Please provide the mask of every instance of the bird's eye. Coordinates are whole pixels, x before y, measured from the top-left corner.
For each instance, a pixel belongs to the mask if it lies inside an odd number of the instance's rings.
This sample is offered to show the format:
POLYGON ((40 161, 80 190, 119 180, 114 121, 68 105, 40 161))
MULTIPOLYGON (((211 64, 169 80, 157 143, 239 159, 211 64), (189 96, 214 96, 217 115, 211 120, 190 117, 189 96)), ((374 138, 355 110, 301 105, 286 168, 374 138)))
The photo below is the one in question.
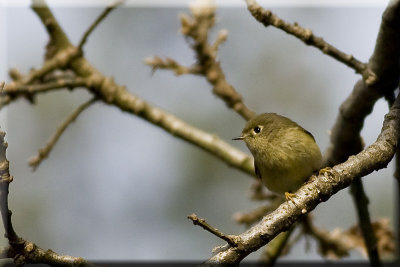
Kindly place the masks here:
POLYGON ((253 129, 255 133, 260 133, 261 132, 261 128, 257 126, 253 129))

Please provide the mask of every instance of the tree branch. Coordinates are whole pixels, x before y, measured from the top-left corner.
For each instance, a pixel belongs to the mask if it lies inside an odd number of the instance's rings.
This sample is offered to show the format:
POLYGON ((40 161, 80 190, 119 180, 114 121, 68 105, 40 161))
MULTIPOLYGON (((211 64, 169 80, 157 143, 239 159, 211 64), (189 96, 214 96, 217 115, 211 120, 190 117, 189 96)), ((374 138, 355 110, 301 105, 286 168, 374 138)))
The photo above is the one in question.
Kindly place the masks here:
MULTIPOLYGON (((375 80, 372 84, 360 79, 355 85, 352 93, 343 103, 335 123, 331 131, 331 143, 324 155, 323 166, 331 166, 344 161, 351 155, 355 154, 362 150, 364 145, 360 136, 360 132, 363 127, 365 117, 370 114, 375 103, 380 97, 384 96, 391 102, 393 101, 394 91, 399 83, 400 65, 399 67, 400 56, 400 52, 398 48, 400 45, 400 36, 397 31, 400 27, 400 1, 396 0, 390 2, 382 16, 382 20, 374 51, 368 63, 368 67, 376 76, 375 80)), ((362 182, 358 182, 353 185, 351 190, 359 218, 360 226, 362 230, 370 259, 373 264, 379 265, 379 259, 373 235, 372 226, 367 206, 368 202, 360 200, 368 198, 363 193, 362 182), (355 193, 359 192, 361 196, 355 193)))
MULTIPOLYGON (((169 113, 163 110, 153 106, 137 96, 131 93, 123 86, 117 84, 112 78, 106 77, 96 69, 83 57, 79 57, 71 61, 69 65, 78 77, 85 78, 88 89, 99 99, 106 103, 117 107, 124 111, 138 116, 170 133, 175 136, 191 143, 209 152, 213 155, 219 158, 231 166, 254 176, 253 159, 249 156, 241 151, 231 146, 216 136, 201 130, 189 124, 169 113)), ((47 20, 46 14, 50 14, 50 18, 53 18, 50 11, 47 7, 41 7, 40 19, 44 22, 47 20)))
POLYGON ((62 124, 58 126, 56 131, 52 138, 50 139, 44 148, 39 149, 38 154, 29 161, 29 165, 35 170, 45 158, 47 158, 52 149, 66 129, 69 125, 73 123, 80 114, 97 100, 96 98, 93 98, 79 106, 78 107, 78 108, 71 113, 62 124))
POLYGON ((189 219, 193 222, 194 225, 198 225, 202 227, 205 230, 220 238, 224 240, 232 247, 236 247, 240 241, 236 237, 236 236, 231 235, 227 235, 223 233, 216 228, 207 223, 204 219, 200 218, 195 214, 194 213, 186 217, 189 219))
POLYGON ((31 7, 39 17, 43 23, 50 37, 50 41, 53 46, 61 50, 71 46, 71 44, 66 35, 51 12, 47 7, 45 0, 32 0, 32 5, 31 7))
POLYGON ((272 26, 282 30, 291 35, 295 36, 307 45, 313 46, 342 63, 355 70, 355 72, 361 74, 369 85, 375 82, 375 75, 368 69, 366 64, 358 60, 351 55, 343 52, 328 43, 320 37, 314 35, 310 29, 303 28, 296 23, 290 24, 268 10, 263 9, 255 0, 245 0, 247 4, 248 9, 255 19, 263 24, 265 27, 272 26))
POLYGON ((17 235, 13 227, 11 217, 11 212, 8 205, 9 184, 12 182, 13 178, 9 172, 9 162, 6 156, 6 151, 8 144, 4 141, 5 134, 0 128, 0 210, 5 231, 5 236, 8 240, 10 247, 4 251, 2 251, 2 255, 14 259, 14 262, 18 267, 28 263, 38 264, 36 263, 46 263, 52 265, 75 266, 90 266, 91 264, 82 258, 78 258, 69 256, 58 255, 58 254, 50 250, 45 251, 33 243, 26 241, 17 235))
POLYGON ((359 225, 366 244, 367 252, 370 260, 371 266, 380 266, 382 265, 378 251, 377 242, 373 229, 371 220, 368 208, 369 201, 364 189, 361 179, 356 179, 350 187, 352 196, 355 203, 357 212, 359 225))
POLYGON ((346 162, 337 165, 330 169, 326 169, 320 172, 318 176, 312 176, 309 182, 304 185, 298 190, 293 198, 294 204, 291 201, 285 202, 277 209, 263 218, 261 222, 251 228, 238 236, 242 242, 243 249, 231 247, 215 255, 208 260, 209 263, 238 263, 249 254, 266 244, 281 232, 287 230, 306 213, 311 211, 320 203, 327 200, 340 190, 350 185, 355 180, 368 174, 376 170, 386 167, 393 157, 397 147, 397 141, 400 131, 399 127, 400 123, 400 96, 398 96, 395 103, 385 117, 382 130, 376 142, 358 154, 349 158, 346 162))
POLYGON ((57 89, 69 88, 84 87, 88 87, 86 78, 77 77, 72 79, 58 79, 55 81, 37 84, 24 84, 16 82, 11 82, 6 84, 4 88, 3 92, 1 92, 1 96, 9 95, 13 96, 27 94, 33 95, 35 94, 48 92, 57 89))
POLYGON ((400 36, 397 31, 400 27, 400 0, 391 1, 389 5, 382 16, 382 21, 378 35, 374 51, 368 63, 369 67, 377 76, 376 82, 371 85, 367 85, 363 80, 359 80, 355 85, 351 95, 341 104, 336 121, 331 131, 331 136, 330 145, 324 155, 324 166, 332 166, 346 160, 349 156, 357 153, 363 149, 363 143, 360 136, 360 132, 364 124, 364 120, 371 112, 376 101, 381 97, 388 94, 393 94, 399 83, 400 65, 399 67, 400 55, 399 46, 400 48, 400 36))
POLYGON ((93 31, 100 23, 102 21, 106 18, 108 14, 112 11, 118 6, 122 4, 125 0, 120 0, 111 4, 107 7, 105 9, 92 24, 87 30, 84 34, 78 45, 78 49, 81 50, 86 42, 88 37, 93 31))
POLYGON ((27 76, 22 79, 21 83, 26 84, 28 84, 37 79, 58 68, 63 68, 67 66, 71 61, 81 55, 81 51, 72 46, 64 49, 60 50, 51 58, 45 61, 43 65, 40 69, 35 70, 35 69, 30 72, 27 76))
POLYGON ((204 76, 213 87, 213 93, 224 101, 227 106, 235 111, 247 120, 255 116, 255 112, 248 108, 244 103, 242 97, 226 79, 225 75, 217 58, 218 47, 226 40, 228 34, 226 30, 221 30, 218 35, 216 41, 212 44, 208 44, 208 33, 214 27, 215 21, 215 5, 203 0, 198 0, 190 6, 191 16, 185 14, 180 16, 181 22, 181 31, 184 36, 192 40, 191 46, 196 55, 197 61, 195 65, 190 67, 182 66, 174 60, 167 58, 164 62, 160 57, 148 58, 145 61, 146 64, 151 66, 153 70, 159 69, 171 69, 178 75, 189 73, 196 74, 204 76))

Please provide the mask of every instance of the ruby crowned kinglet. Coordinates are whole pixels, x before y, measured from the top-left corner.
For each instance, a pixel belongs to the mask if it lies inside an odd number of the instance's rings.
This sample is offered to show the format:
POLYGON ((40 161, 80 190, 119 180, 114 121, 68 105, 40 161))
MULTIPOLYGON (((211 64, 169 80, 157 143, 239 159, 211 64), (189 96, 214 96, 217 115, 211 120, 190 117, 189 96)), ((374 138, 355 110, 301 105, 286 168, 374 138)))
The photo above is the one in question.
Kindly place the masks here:
POLYGON ((263 184, 271 191, 280 194, 285 193, 287 199, 290 193, 294 193, 312 174, 312 173, 320 168, 321 162, 321 152, 312 134, 304 129, 296 123, 286 117, 278 115, 274 113, 265 113, 256 116, 247 122, 240 137, 235 138, 232 140, 243 140, 251 152, 254 157, 255 174, 262 179, 263 184))

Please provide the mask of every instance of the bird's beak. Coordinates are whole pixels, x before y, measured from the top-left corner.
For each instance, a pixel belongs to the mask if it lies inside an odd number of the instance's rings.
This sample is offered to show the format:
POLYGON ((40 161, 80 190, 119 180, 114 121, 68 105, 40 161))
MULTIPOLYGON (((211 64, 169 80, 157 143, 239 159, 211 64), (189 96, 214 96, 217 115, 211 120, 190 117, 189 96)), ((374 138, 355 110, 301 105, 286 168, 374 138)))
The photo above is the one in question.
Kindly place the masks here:
POLYGON ((244 138, 244 136, 240 136, 238 137, 231 139, 233 140, 243 140, 244 138))

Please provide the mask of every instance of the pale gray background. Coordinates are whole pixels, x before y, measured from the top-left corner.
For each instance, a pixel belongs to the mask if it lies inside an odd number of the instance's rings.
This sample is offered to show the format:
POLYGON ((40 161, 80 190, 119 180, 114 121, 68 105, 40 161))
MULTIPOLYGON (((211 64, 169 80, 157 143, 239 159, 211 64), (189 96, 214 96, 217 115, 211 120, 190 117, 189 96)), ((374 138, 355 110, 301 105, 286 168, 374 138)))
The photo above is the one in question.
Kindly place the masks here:
MULTIPOLYGON (((229 167, 204 151, 171 136, 160 129, 134 116, 122 112, 116 108, 97 103, 82 114, 63 135, 47 160, 33 173, 26 162, 46 143, 58 125, 75 107, 90 97, 86 92, 77 90, 72 93, 65 91, 41 95, 33 106, 22 99, 8 108, 7 139, 9 143, 8 156, 14 181, 10 187, 10 204, 17 233, 45 249, 50 248, 58 253, 84 257, 89 259, 158 260, 202 260, 208 258, 213 247, 225 243, 188 221, 185 216, 194 212, 226 233, 237 234, 246 230, 232 220, 233 213, 257 207, 259 203, 251 202, 247 197, 251 178, 229 167)), ((218 29, 226 28, 229 32, 228 40, 220 49, 220 60, 228 80, 243 96, 247 105, 259 113, 269 111, 288 116, 313 133, 323 152, 327 148, 328 132, 336 117, 340 103, 347 97, 359 76, 352 70, 288 35, 271 27, 265 28, 251 17, 243 4, 241 8, 218 8, 218 29)), ((118 83, 126 85, 131 92, 203 129, 216 134, 229 143, 247 152, 245 145, 230 140, 241 132, 244 122, 237 114, 227 109, 221 100, 212 95, 210 86, 204 78, 191 76, 176 77, 169 71, 158 71, 152 76, 150 68, 143 64, 143 59, 151 55, 168 56, 187 64, 193 63, 194 55, 183 38, 178 34, 179 24, 178 13, 187 12, 187 7, 176 8, 121 8, 113 12, 90 37, 84 52, 91 63, 106 75, 113 76, 118 83)), ((383 8, 273 8, 274 12, 291 22, 298 22, 337 47, 366 62, 373 50, 383 8)), ((39 20, 29 8, 10 8, 0 10, 8 16, 1 20, 7 47, 1 46, 1 80, 7 79, 6 68, 17 67, 23 74, 41 63, 47 36, 39 20)), ((388 216, 393 220, 393 164, 363 179, 371 202, 370 208, 373 218, 388 216)), ((314 211, 317 225, 329 229, 352 226, 356 221, 354 206, 346 188, 314 211)), ((73 42, 77 43, 83 33, 101 11, 101 8, 57 8, 53 11, 73 42)), ((379 133, 384 115, 388 109, 385 101, 379 101, 372 115, 368 117, 362 134, 367 145, 371 144, 379 133)), ((285 259, 320 259, 313 244, 306 253, 303 239, 285 259)), ((361 255, 354 251, 350 259, 360 259, 361 255)), ((258 255, 253 254, 249 259, 257 259, 258 255)))

